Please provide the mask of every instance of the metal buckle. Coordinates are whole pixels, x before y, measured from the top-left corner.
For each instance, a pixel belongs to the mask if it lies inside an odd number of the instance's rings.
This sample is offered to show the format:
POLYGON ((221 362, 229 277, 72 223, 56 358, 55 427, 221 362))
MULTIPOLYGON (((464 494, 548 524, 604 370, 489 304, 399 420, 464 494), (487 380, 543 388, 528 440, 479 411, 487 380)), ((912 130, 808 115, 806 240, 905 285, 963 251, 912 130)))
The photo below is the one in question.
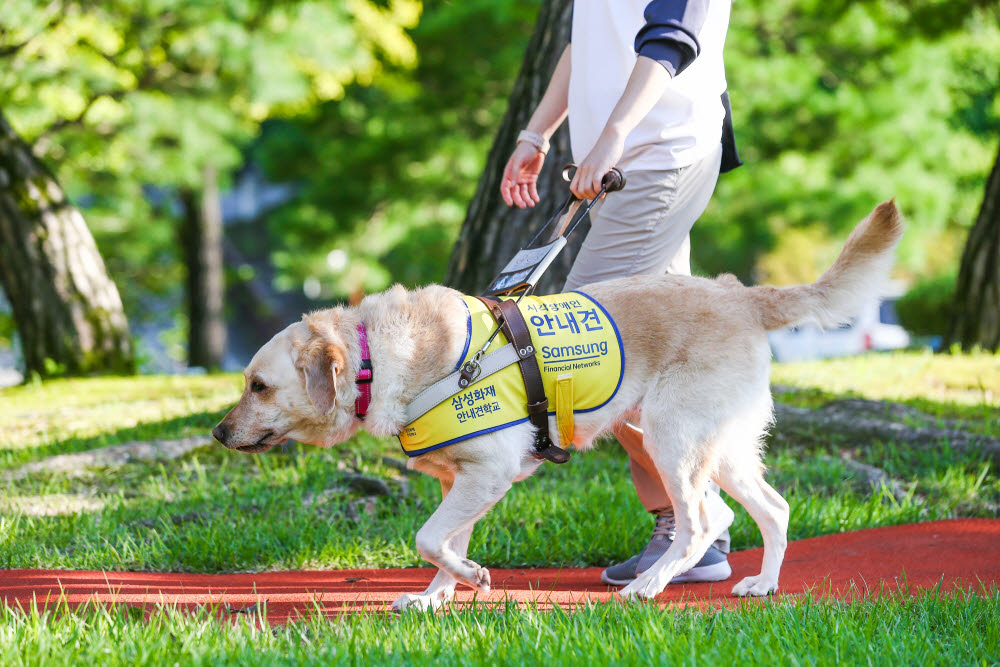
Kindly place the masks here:
POLYGON ((548 436, 541 437, 536 433, 534 457, 546 460, 556 464, 562 464, 567 462, 571 457, 571 452, 564 449, 554 444, 548 436))
POLYGON ((467 387, 478 378, 482 371, 481 366, 479 362, 483 355, 483 351, 479 350, 472 358, 463 364, 459 382, 459 386, 463 389, 467 387))

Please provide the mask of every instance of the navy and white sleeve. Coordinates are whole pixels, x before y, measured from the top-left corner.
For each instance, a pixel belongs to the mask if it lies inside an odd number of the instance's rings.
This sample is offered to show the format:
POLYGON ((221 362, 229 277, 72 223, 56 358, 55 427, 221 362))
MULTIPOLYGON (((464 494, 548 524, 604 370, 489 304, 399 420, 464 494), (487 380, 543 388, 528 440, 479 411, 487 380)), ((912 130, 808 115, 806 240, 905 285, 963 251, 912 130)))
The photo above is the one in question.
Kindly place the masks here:
POLYGON ((668 70, 672 77, 677 75, 693 62, 700 52, 698 37, 707 17, 709 0, 652 0, 646 7, 644 12, 645 24, 636 35, 634 48, 637 54, 656 60, 668 70))

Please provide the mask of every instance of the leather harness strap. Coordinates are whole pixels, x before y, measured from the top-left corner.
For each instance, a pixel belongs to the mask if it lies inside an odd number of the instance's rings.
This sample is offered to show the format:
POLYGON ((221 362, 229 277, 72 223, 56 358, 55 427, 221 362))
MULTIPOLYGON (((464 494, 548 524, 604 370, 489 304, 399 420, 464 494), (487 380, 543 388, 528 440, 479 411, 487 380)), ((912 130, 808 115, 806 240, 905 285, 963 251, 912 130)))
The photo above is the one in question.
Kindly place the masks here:
POLYGON ((571 453, 553 443, 549 434, 548 409, 548 400, 545 394, 541 373, 527 324, 515 300, 501 300, 490 297, 477 297, 484 303, 509 342, 513 344, 518 356, 518 366, 526 389, 528 417, 530 422, 536 429, 534 448, 537 456, 555 463, 564 463, 569 460, 571 453))

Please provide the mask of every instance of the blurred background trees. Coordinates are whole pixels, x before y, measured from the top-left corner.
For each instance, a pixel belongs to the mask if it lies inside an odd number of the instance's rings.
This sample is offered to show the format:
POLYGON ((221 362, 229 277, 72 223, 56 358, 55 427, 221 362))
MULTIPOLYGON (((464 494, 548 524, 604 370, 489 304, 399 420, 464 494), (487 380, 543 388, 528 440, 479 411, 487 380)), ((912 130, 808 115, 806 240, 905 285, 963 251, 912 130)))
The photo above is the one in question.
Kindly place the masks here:
POLYGON ((125 288, 127 309, 137 317, 161 295, 176 301, 175 290, 186 273, 187 358, 194 366, 219 367, 223 360, 221 213, 219 191, 246 162, 245 151, 266 119, 308 113, 325 101, 343 97, 344 87, 356 80, 370 80, 385 62, 407 66, 416 61, 412 43, 402 28, 415 25, 420 13, 417 0, 397 0, 379 4, 358 0, 345 3, 243 0, 214 3, 179 3, 168 0, 113 0, 109 2, 10 0, 0 10, 0 109, 6 110, 16 130, 30 143, 36 156, 54 166, 65 187, 80 200, 109 260, 111 273, 125 288))
MULTIPOLYGON (((520 119, 531 112, 521 101, 539 93, 553 61, 547 52, 525 52, 539 16, 551 23, 539 48, 561 50, 568 0, 350 0, 346 2, 237 0, 208 4, 167 1, 7 0, 0 8, 0 111, 53 173, 87 220, 140 342, 140 364, 161 369, 167 356, 201 366, 238 365, 276 329, 310 308, 351 299, 398 281, 410 285, 449 278, 471 292, 528 237, 534 219, 499 210, 493 184, 520 119), (485 245, 483 228, 459 232, 487 210, 505 221, 492 227, 496 243, 485 245), (228 356, 220 356, 219 318, 228 320, 228 356), (514 87, 523 64, 526 78, 514 87)), ((847 231, 879 201, 895 196, 910 222, 896 275, 912 286, 908 325, 945 334, 935 322, 950 322, 961 251, 981 207, 1000 132, 1000 21, 995 3, 750 0, 734 4, 726 52, 737 139, 745 166, 721 178, 715 199, 692 233, 694 268, 701 273, 733 272, 745 281, 781 283, 811 280, 835 255, 847 231)), ((535 216, 545 219, 563 193, 550 191, 535 216)), ((0 322, 0 339, 13 335, 9 316, 0 322)))

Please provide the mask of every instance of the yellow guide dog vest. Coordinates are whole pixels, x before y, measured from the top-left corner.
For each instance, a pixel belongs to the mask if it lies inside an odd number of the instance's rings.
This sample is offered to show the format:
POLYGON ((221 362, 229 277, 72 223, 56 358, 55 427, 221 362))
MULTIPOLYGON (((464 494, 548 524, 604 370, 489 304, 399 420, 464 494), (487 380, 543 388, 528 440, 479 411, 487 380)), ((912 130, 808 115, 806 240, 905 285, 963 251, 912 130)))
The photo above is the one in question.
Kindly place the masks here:
MULTIPOLYGON (((524 297, 518 305, 529 327, 550 408, 550 415, 558 414, 560 440, 571 439, 571 414, 599 409, 616 395, 624 375, 624 353, 619 332, 613 320, 598 302, 581 291, 555 295, 524 297), (569 417, 569 428, 564 428, 563 416, 569 417)), ((414 456, 476 436, 506 428, 527 421, 526 392, 517 363, 472 384, 469 388, 444 401, 405 427, 398 437, 405 454, 414 456)), ((474 297, 462 296, 469 312, 467 340, 462 358, 456 366, 456 370, 482 346, 496 327, 496 323, 484 304, 474 297)), ((507 340, 501 332, 485 352, 490 353, 506 345, 507 340)))

